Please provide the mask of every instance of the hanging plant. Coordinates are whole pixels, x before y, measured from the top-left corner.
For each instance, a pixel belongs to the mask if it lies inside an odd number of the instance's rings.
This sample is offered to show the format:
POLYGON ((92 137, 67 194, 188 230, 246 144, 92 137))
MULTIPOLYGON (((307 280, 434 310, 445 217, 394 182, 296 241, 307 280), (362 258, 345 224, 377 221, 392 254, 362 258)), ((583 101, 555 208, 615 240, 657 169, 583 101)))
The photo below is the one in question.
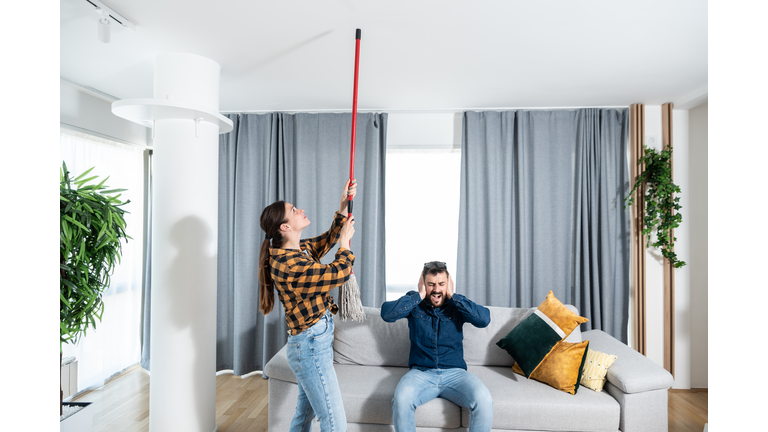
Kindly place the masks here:
POLYGON ((645 169, 639 175, 629 195, 624 199, 626 203, 625 208, 634 204, 634 193, 644 182, 647 186, 645 197, 645 210, 643 235, 647 236, 647 247, 651 245, 660 249, 664 258, 668 259, 671 265, 675 268, 683 267, 686 263, 678 259, 674 251, 674 242, 678 239, 670 235, 672 229, 679 227, 682 217, 678 211, 682 208, 679 202, 680 198, 673 195, 681 192, 680 188, 672 182, 672 148, 668 147, 660 152, 645 145, 645 156, 637 163, 640 165, 645 164, 645 169), (656 230, 656 241, 651 244, 651 233, 656 230))

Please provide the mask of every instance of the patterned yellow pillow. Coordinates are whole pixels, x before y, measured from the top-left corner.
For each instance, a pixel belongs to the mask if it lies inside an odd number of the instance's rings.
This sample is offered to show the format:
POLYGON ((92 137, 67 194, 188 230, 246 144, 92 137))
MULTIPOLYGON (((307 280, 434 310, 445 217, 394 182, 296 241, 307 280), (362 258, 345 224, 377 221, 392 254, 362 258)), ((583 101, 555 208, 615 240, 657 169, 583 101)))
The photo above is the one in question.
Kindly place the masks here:
POLYGON ((583 371, 580 382, 582 385, 598 392, 602 391, 604 385, 606 381, 606 376, 608 368, 614 363, 617 358, 617 356, 595 351, 588 349, 583 371))

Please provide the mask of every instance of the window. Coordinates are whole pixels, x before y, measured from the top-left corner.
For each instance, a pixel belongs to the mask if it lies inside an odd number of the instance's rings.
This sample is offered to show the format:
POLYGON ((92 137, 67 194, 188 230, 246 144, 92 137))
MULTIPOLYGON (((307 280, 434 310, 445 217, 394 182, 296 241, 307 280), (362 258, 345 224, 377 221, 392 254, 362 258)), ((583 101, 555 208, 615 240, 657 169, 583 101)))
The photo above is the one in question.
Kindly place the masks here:
MULTIPOLYGON (((446 262, 448 269, 454 280, 457 258, 461 153, 459 149, 447 148, 443 149, 388 149, 386 167, 386 260, 387 300, 397 299, 409 290, 415 290, 424 263, 435 260, 446 262)), ((458 286, 456 292, 462 292, 458 286)))
POLYGON ((132 239, 122 245, 122 256, 111 277, 111 287, 103 294, 104 308, 102 321, 96 323, 96 330, 89 330, 77 345, 64 344, 63 357, 76 357, 78 362, 78 391, 95 386, 100 386, 113 375, 140 361, 140 322, 141 316, 144 216, 143 147, 125 144, 63 128, 60 135, 60 155, 74 179, 88 168, 95 167, 89 175, 99 175, 99 181, 109 177, 105 184, 110 187, 127 189, 120 198, 131 200, 125 207, 126 232, 132 239))

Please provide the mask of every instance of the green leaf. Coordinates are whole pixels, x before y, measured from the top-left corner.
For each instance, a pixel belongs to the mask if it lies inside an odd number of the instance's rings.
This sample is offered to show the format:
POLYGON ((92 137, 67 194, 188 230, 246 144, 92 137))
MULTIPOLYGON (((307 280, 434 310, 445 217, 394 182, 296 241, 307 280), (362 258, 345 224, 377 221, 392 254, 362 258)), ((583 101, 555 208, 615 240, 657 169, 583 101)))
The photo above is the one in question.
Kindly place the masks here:
POLYGON ((107 177, 98 184, 98 185, 94 188, 98 190, 101 189, 104 184, 109 177, 108 175, 107 177))
MULTIPOLYGON (((76 180, 72 182, 78 186, 82 186, 95 179, 99 177, 98 176, 94 176, 78 181, 76 180)), ((93 186, 85 186, 83 187, 79 187, 78 190, 87 190, 93 188, 93 186)))
POLYGON ((60 282, 64 284, 68 287, 74 291, 77 291, 77 286, 69 280, 62 278, 61 277, 60 282))
POLYGON ((87 228, 71 216, 68 215, 64 217, 67 220, 75 225, 76 225, 84 230, 87 230, 87 228))
MULTIPOLYGON (((79 176, 76 178, 75 178, 73 182, 76 182, 89 173, 95 168, 95 166, 90 168, 84 172, 79 176)), ((66 170, 66 165, 63 161, 63 168, 65 172, 66 170)))
POLYGON ((65 306, 69 307, 70 305, 69 301, 64 297, 63 293, 60 292, 60 299, 65 305, 65 306))

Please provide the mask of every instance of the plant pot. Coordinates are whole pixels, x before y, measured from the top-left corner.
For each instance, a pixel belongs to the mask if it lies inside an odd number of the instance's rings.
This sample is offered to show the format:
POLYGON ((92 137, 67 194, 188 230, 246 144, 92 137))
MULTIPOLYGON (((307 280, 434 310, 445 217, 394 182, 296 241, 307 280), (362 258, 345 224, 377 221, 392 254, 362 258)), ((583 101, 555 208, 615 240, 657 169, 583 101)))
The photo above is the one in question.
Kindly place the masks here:
POLYGON ((83 408, 60 421, 60 432, 82 432, 91 431, 94 407, 92 402, 65 402, 63 406, 82 406, 83 408))

